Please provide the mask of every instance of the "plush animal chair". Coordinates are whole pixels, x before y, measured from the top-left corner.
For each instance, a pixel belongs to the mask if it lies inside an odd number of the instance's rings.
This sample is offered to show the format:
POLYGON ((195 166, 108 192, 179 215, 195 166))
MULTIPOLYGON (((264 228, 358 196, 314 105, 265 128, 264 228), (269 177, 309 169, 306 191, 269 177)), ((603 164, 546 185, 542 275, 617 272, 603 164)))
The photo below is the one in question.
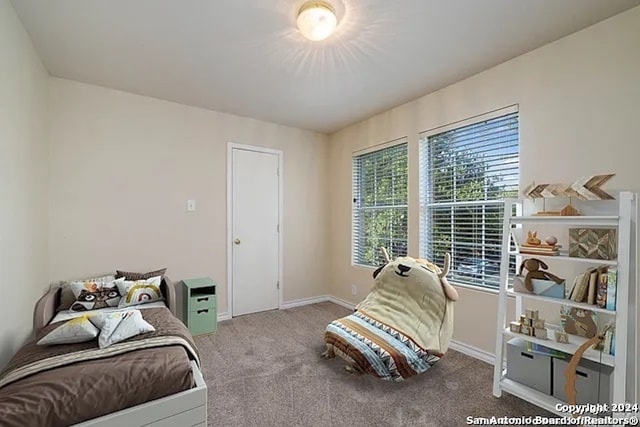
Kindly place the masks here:
POLYGON ((328 350, 323 354, 327 359, 338 355, 347 362, 347 369, 351 372, 368 373, 386 380, 399 381, 426 371, 446 353, 453 331, 453 302, 458 299, 457 291, 447 282, 446 277, 449 267, 449 255, 446 254, 444 270, 426 260, 407 257, 400 257, 388 262, 374 272, 373 288, 363 301, 358 304, 354 313, 329 324, 325 331, 325 342, 328 350))

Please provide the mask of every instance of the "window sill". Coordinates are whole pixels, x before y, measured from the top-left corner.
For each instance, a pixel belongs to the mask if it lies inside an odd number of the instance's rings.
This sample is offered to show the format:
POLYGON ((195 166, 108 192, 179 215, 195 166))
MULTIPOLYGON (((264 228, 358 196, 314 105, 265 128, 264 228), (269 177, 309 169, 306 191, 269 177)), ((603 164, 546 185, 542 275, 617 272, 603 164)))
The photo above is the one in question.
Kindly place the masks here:
POLYGON ((373 266, 361 264, 353 263, 352 262, 351 267, 358 268, 366 269, 371 270, 375 270, 381 266, 373 266))
POLYGON ((458 287, 472 290, 477 291, 479 291, 497 295, 499 294, 499 290, 497 289, 488 288, 480 286, 458 283, 453 281, 449 281, 450 284, 456 287, 458 287))

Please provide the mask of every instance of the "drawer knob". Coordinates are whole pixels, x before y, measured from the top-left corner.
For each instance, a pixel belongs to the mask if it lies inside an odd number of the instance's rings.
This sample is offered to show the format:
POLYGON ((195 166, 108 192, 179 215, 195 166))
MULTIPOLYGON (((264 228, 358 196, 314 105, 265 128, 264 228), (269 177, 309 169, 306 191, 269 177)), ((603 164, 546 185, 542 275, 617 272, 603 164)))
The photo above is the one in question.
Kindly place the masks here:
POLYGON ((237 237, 234 241, 235 244, 238 245, 241 243, 240 239, 238 238, 237 237))

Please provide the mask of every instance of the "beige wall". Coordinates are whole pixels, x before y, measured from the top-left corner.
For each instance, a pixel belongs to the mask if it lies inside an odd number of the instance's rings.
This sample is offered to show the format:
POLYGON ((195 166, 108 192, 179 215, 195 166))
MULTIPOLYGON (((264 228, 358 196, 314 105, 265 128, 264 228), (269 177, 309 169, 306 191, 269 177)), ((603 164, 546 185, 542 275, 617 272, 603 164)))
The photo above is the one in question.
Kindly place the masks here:
MULTIPOLYGON (((330 245, 332 295, 355 303, 364 296, 370 287, 372 270, 351 266, 351 156, 354 151, 379 143, 407 136, 409 141, 409 254, 418 254, 418 133, 514 104, 519 104, 521 145, 521 184, 535 182, 570 182, 580 176, 599 173, 615 172, 616 176, 606 188, 640 191, 640 174, 638 170, 640 121, 640 6, 629 11, 443 89, 344 129, 330 136, 329 162, 331 166, 330 226, 332 231, 330 245), (358 296, 351 296, 351 284, 358 285, 358 296)), ((494 354, 497 296, 487 292, 460 288, 460 300, 456 305, 455 340, 494 354)))
POLYGON ((284 276, 284 301, 325 295, 326 225, 325 189, 327 182, 327 136, 256 120, 200 109, 80 83, 54 78, 50 84, 51 116, 50 121, 51 167, 50 192, 50 280, 59 280, 125 269, 137 271, 167 267, 167 274, 174 280, 210 275, 219 285, 219 313, 227 311, 226 208, 227 141, 279 149, 284 152, 284 276), (187 199, 196 199, 196 212, 186 212, 187 199))
POLYGON ((47 90, 48 74, 37 56, 28 37, 8 0, 0 0, 0 96, 0 192, 2 196, 0 215, 0 366, 4 365, 10 357, 31 333, 34 302, 44 293, 47 286, 48 266, 48 204, 47 197, 48 151, 46 136, 47 90))

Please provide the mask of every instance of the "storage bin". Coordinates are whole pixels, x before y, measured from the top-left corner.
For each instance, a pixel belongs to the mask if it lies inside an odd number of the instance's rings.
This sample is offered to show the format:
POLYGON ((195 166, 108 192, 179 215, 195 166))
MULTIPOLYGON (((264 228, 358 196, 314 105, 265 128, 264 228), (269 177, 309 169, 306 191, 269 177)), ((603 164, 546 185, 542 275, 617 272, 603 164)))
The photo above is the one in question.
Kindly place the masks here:
POLYGON ((559 284, 558 284, 551 280, 532 279, 531 283, 533 287, 533 292, 529 292, 524 283, 524 277, 516 275, 513 281, 515 292, 528 293, 554 298, 561 299, 565 299, 565 281, 559 284))
POLYGON ((519 338, 514 338, 507 342, 507 368, 506 377, 527 386, 544 393, 551 395, 552 373, 552 364, 550 356, 542 355, 529 352, 526 347, 526 340, 519 338))
MULTIPOLYGON (((585 359, 581 359, 576 370, 576 388, 577 394, 576 399, 578 404, 611 403, 613 379, 612 378, 613 368, 609 366, 604 365, 585 359)), ((565 384, 565 371, 568 365, 570 358, 565 360, 553 358, 553 382, 552 386, 553 392, 553 396, 562 401, 567 401, 567 397, 564 390, 565 384)))

